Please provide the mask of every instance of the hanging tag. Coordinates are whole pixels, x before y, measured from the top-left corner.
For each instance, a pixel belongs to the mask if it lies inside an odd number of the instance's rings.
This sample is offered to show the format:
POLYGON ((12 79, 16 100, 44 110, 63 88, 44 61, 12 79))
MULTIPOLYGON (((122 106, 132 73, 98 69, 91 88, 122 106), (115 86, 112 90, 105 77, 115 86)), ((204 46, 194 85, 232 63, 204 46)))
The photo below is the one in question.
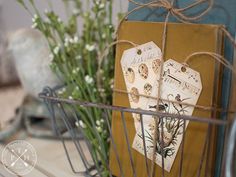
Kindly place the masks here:
MULTIPOLYGON (((121 65, 125 81, 128 94, 131 109, 132 108, 142 109, 144 110, 146 109, 149 98, 144 96, 157 96, 153 91, 155 80, 157 80, 160 75, 160 67, 162 55, 160 48, 153 42, 149 42, 142 45, 126 50, 123 54, 121 60, 121 65)), ((133 113, 134 120, 136 130, 140 124, 140 115, 133 113)))
MULTIPOLYGON (((179 63, 171 59, 164 63, 163 70, 162 79, 161 94, 159 104, 157 107, 157 100, 152 99, 148 101, 146 109, 153 111, 157 109, 161 112, 179 115, 186 115, 191 116, 193 112, 194 108, 193 106, 185 105, 186 104, 196 105, 202 90, 202 85, 200 75, 198 72, 190 68, 186 67, 179 63), (176 101, 174 102, 170 102, 168 101, 176 101)), ((161 124, 161 120, 157 117, 157 126, 155 126, 154 118, 150 116, 145 115, 143 116, 144 122, 144 139, 146 143, 147 157, 152 160, 153 156, 153 147, 157 148, 155 163, 162 167, 162 159, 161 152, 163 148, 164 162, 164 169, 169 172, 176 157, 179 147, 181 143, 184 130, 184 120, 175 118, 167 117, 163 117, 163 124, 161 124), (157 144, 154 146, 154 136, 155 128, 157 128, 157 144), (163 136, 162 133, 162 125, 163 127, 163 136)), ((133 144, 133 148, 140 152, 140 153, 144 154, 144 150, 143 141, 142 130, 140 126, 135 136, 133 144)), ((156 81, 155 89, 156 88, 155 92, 157 92, 159 88, 156 81)), ((186 128, 187 128, 189 121, 185 121, 186 128)))

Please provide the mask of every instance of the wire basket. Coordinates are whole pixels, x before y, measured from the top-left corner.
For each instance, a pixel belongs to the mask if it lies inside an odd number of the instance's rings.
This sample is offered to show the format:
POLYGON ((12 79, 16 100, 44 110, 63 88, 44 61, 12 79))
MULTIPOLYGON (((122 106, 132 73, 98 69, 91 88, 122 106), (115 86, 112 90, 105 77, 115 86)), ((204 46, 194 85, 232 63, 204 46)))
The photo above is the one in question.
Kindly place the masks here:
MULTIPOLYGON (((132 176, 136 177, 137 175, 134 158, 132 155, 132 149, 127 127, 125 113, 132 113, 139 114, 141 119, 141 126, 143 136, 144 134, 144 130, 143 115, 148 115, 157 116, 161 119, 166 116, 184 121, 184 131, 186 126, 185 121, 203 123, 207 126, 203 149, 201 149, 201 155, 198 169, 195 176, 199 176, 203 173, 205 177, 209 176, 208 169, 208 164, 211 148, 210 150, 211 136, 214 128, 219 128, 224 129, 224 147, 222 151, 217 152, 217 156, 221 163, 215 164, 215 176, 221 176, 232 177, 233 175, 234 158, 235 150, 234 146, 236 137, 236 121, 230 120, 226 121, 217 119, 211 119, 199 117, 179 115, 175 115, 159 112, 155 112, 135 109, 124 107, 113 106, 76 100, 65 99, 59 98, 54 90, 50 88, 45 88, 43 92, 39 96, 44 100, 52 117, 52 123, 53 129, 60 138, 62 142, 69 163, 73 172, 85 176, 102 176, 102 172, 99 163, 95 163, 97 159, 93 159, 92 152, 92 147, 91 143, 83 133, 82 128, 78 123, 80 116, 77 112, 75 106, 80 106, 86 109, 100 109, 104 114, 106 123, 109 131, 110 147, 113 151, 119 168, 119 176, 126 177, 121 163, 121 157, 117 150, 117 145, 114 138, 110 121, 110 114, 115 111, 120 113, 121 117, 121 124, 122 124, 125 137, 126 146, 129 158, 130 167, 132 170, 132 176), (71 154, 70 150, 68 150, 64 136, 65 134, 69 134, 78 154, 78 158, 71 154), (59 129, 55 112, 56 108, 60 111, 62 121, 64 122, 66 129, 59 129), (76 169, 75 164, 79 157, 84 167, 78 167, 81 169, 76 169), (206 159, 206 163, 203 163, 203 159, 206 159), (73 117, 74 121, 71 121, 73 117)), ((184 158, 185 136, 185 130, 182 135, 182 142, 179 151, 181 155, 179 166, 178 175, 179 177, 183 176, 183 164, 184 158)), ((145 140, 143 138, 144 150, 144 154, 146 169, 146 176, 151 177, 152 176, 146 152, 145 140)), ((163 164, 164 158, 162 152, 162 170, 160 176, 164 177, 165 175, 163 164)), ((107 160, 108 176, 114 176, 109 167, 109 160, 107 160)), ((163 135, 162 137, 162 143, 163 141, 163 135)))

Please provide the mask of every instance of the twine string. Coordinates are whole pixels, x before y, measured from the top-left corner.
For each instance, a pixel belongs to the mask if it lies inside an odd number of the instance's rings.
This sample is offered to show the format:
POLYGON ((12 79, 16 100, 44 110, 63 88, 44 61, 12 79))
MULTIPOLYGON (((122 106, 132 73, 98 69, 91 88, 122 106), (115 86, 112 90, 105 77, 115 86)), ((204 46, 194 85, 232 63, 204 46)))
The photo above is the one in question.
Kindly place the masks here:
MULTIPOLYGON (((162 35, 162 53, 160 69, 160 73, 158 83, 159 88, 158 90, 157 99, 157 103, 156 105, 159 105, 159 103, 161 95, 162 77, 163 70, 164 66, 164 59, 166 46, 167 32, 168 25, 166 24, 168 23, 171 12, 172 7, 175 0, 172 0, 171 4, 168 4, 167 2, 168 12, 165 18, 164 27, 162 35)), ((155 172, 155 165, 156 153, 157 149, 155 148, 158 141, 158 134, 157 136, 158 128, 158 122, 157 118, 154 119, 155 125, 154 124, 155 129, 154 130, 153 153, 151 167, 151 177, 153 177, 155 172)), ((162 146, 161 150, 162 164, 162 168, 164 169, 164 160, 163 146, 161 145, 162 146)), ((163 132, 161 132, 162 136, 162 145, 163 143, 163 132)), ((156 111, 159 111, 157 106, 156 111)), ((163 170, 162 169, 162 173, 164 173, 164 170, 163 170)), ((165 175, 163 174, 162 174, 163 176, 165 175)))
MULTIPOLYGON (((235 113, 236 111, 234 110, 226 110, 218 107, 218 108, 207 106, 200 105, 196 104, 190 104, 185 102, 181 102, 181 105, 191 107, 195 107, 193 108, 205 111, 211 111, 216 110, 217 112, 226 113, 226 112, 229 113, 235 113)), ((138 96, 143 97, 145 97, 149 99, 157 100, 158 98, 156 97, 143 94, 132 93, 125 90, 119 89, 113 89, 113 91, 118 93, 138 96)), ((160 101, 176 104, 179 104, 179 102, 174 100, 164 99, 165 98, 160 98, 160 101)))
POLYGON ((195 56, 205 55, 209 56, 213 59, 225 66, 227 68, 231 70, 236 77, 236 71, 232 64, 228 61, 221 55, 213 52, 195 52, 186 57, 186 59, 184 61, 184 65, 188 67, 189 67, 189 61, 194 58, 198 59, 196 58, 199 58, 195 56))
POLYGON ((118 44, 129 44, 134 47, 137 47, 138 45, 131 41, 127 40, 119 40, 115 41, 111 43, 107 46, 105 48, 99 55, 98 58, 98 67, 96 75, 97 76, 96 78, 97 84, 96 82, 98 90, 101 90, 102 88, 102 73, 103 75, 101 68, 102 70, 102 64, 103 60, 105 57, 109 52, 110 48, 111 48, 118 44))
MULTIPOLYGON (((214 0, 200 0, 194 3, 193 3, 186 7, 182 8, 177 8, 173 6, 174 0, 171 3, 167 0, 156 0, 146 3, 140 3, 133 0, 127 0, 131 3, 135 4, 137 7, 130 11, 126 13, 124 17, 120 21, 115 32, 116 38, 118 39, 118 32, 122 24, 127 18, 131 14, 141 9, 146 7, 151 8, 164 8, 167 10, 167 14, 165 18, 164 27, 162 35, 162 57, 160 69, 160 78, 158 82, 159 87, 157 97, 153 99, 157 99, 157 105, 159 105, 159 101, 164 99, 160 98, 162 79, 162 75, 165 52, 166 40, 167 36, 167 32, 169 17, 171 15, 175 17, 178 21, 186 24, 194 22, 198 20, 204 16, 213 8, 214 0), (207 8, 200 13, 194 16, 187 16, 183 13, 186 11, 204 3, 208 3, 207 8)), ((220 63, 227 68, 231 70, 236 77, 236 71, 232 64, 228 61, 221 55, 213 52, 195 52, 186 57, 183 63, 184 66, 189 67, 189 61, 194 58, 198 58, 195 56, 205 55, 209 56, 213 59, 220 63)), ((110 48, 117 44, 126 43, 132 45, 134 48, 139 46, 133 42, 128 40, 117 40, 107 46, 102 54, 98 56, 99 61, 97 82, 98 84, 98 88, 102 87, 101 86, 101 75, 100 71, 102 64, 103 59, 107 54, 110 48)), ((231 42, 236 49, 236 44, 234 39, 228 31, 224 27, 220 27, 223 33, 231 42)), ((207 110, 215 110, 215 108, 211 107, 196 105, 192 105, 185 103, 180 104, 187 105, 195 107, 200 109, 207 110)), ((154 176, 154 172, 156 153, 155 147, 153 150, 152 164, 151 171, 152 176, 154 176)), ((155 128, 154 138, 154 147, 157 141, 157 128, 155 128)), ((132 94, 128 92, 123 90, 114 89, 115 92, 130 94, 132 94)), ((175 101, 167 100, 171 103, 175 103, 175 101)), ((155 127, 157 126, 157 121, 155 118, 155 127)), ((163 153, 162 156, 162 166, 164 165, 163 160, 163 153)), ((136 94, 142 96, 144 95, 136 94)))

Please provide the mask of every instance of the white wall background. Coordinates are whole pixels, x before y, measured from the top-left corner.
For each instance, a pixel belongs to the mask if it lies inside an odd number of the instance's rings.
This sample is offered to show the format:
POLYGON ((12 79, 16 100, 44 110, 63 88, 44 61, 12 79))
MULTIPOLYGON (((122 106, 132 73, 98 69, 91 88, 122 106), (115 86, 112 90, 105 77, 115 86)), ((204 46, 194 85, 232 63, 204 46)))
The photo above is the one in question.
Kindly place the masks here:
MULTIPOLYGON (((8 33, 23 27, 30 27, 32 23, 31 22, 31 18, 29 14, 15 1, 17 0, 0 0, 0 5, 2 10, 0 10, 0 19, 2 19, 2 21, 0 24, 0 29, 4 29, 8 33)), ((64 7, 62 1, 63 0, 49 0, 52 2, 54 10, 58 12, 63 20, 64 18, 65 20, 65 16, 64 7)), ((127 12, 128 1, 126 0, 113 0, 114 2, 114 14, 119 11, 121 10, 125 12, 126 10, 127 12)), ((34 0, 41 11, 44 11, 48 6, 47 0, 34 0)), ((91 1, 89 0, 81 0, 84 1, 91 1)))

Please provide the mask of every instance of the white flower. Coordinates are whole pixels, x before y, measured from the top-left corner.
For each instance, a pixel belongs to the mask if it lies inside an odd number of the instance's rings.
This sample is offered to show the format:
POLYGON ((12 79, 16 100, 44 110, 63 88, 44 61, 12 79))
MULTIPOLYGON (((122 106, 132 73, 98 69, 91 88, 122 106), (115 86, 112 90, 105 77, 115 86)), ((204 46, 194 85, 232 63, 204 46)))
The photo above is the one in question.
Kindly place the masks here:
POLYGON ((110 84, 110 88, 113 89, 114 87, 114 79, 111 79, 109 83, 110 84))
POLYGON ((64 44, 66 48, 67 46, 68 48, 69 42, 69 38, 67 37, 66 36, 64 44))
POLYGON ((61 47, 57 46, 53 49, 53 52, 56 56, 59 52, 60 48, 61 47))
POLYGON ((46 14, 48 14, 49 10, 48 12, 48 9, 45 9, 44 12, 46 14))
POLYGON ((81 55, 77 55, 75 58, 75 60, 79 60, 83 57, 81 55))
POLYGON ((95 50, 95 45, 92 45, 86 44, 85 49, 86 47, 86 51, 87 50, 91 52, 91 51, 95 50))
POLYGON ((100 122, 103 123, 104 123, 104 119, 101 119, 100 122))
POLYGON ((62 89, 63 94, 65 91, 66 93, 66 88, 65 87, 63 88, 62 89))
POLYGON ((99 88, 99 92, 104 93, 105 91, 105 89, 103 88, 99 88))
POLYGON ((99 126, 97 127, 96 128, 98 132, 102 132, 102 128, 99 126))
POLYGON ((93 82, 93 78, 88 75, 85 76, 85 80, 88 84, 92 84, 93 82))
POLYGON ((74 41, 71 37, 69 40, 70 43, 74 43, 74 41))
POLYGON ((71 96, 67 97, 71 100, 73 100, 73 97, 71 96))
POLYGON ((103 40, 104 39, 106 38, 106 34, 104 32, 102 35, 103 40))
POLYGON ((69 42, 70 38, 69 37, 65 37, 65 42, 69 42))
POLYGON ((78 73, 77 72, 76 69, 73 69, 72 72, 74 74, 78 73))
POLYGON ((80 13, 79 9, 73 9, 72 13, 75 15, 79 15, 79 11, 80 13))
POLYGON ((99 6, 100 9, 103 9, 105 7, 104 3, 101 3, 99 6))
POLYGON ((77 66, 76 71, 79 72, 80 70, 79 66, 78 68, 77 66))
POLYGON ((96 123, 99 127, 101 124, 99 120, 96 120, 96 123))
POLYGON ((37 23, 32 23, 34 24, 30 27, 34 29, 38 26, 37 23))
POLYGON ((86 126, 82 120, 79 120, 79 124, 82 128, 86 128, 86 126))
POLYGON ((60 24, 62 21, 58 16, 57 20, 60 24))
POLYGON ((75 89, 78 90, 79 90, 79 87, 77 85, 75 89))
POLYGON ((34 18, 32 18, 32 22, 35 23, 36 21, 36 19, 34 18))
POLYGON ((68 41, 67 43, 66 41, 64 44, 65 47, 68 47, 69 45, 68 41))
POLYGON ((39 18, 37 14, 34 14, 33 18, 37 19, 38 18, 39 18))
POLYGON ((75 124, 78 128, 79 126, 79 124, 76 120, 75 124))
POLYGON ((75 36, 73 40, 74 43, 78 43, 79 38, 77 37, 79 36, 75 36))
POLYGON ((54 57, 54 55, 52 54, 49 55, 49 60, 52 61, 53 61, 54 57))
POLYGON ((58 93, 60 95, 64 94, 63 93, 62 90, 59 90, 58 93))

